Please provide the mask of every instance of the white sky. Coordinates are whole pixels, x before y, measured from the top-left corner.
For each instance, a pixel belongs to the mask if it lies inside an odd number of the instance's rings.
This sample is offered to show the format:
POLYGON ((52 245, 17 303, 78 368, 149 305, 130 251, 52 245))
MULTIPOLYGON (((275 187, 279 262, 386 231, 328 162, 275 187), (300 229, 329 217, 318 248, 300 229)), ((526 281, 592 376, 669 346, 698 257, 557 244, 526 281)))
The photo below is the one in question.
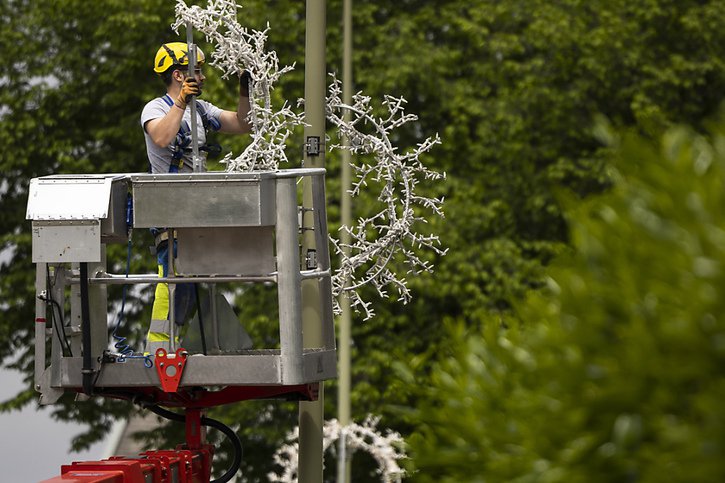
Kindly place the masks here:
MULTIPOLYGON (((69 453, 71 437, 81 432, 81 427, 73 424, 62 423, 52 420, 48 409, 36 410, 36 405, 32 404, 22 410, 0 414, 0 466, 1 470, 0 481, 18 483, 34 483, 60 475, 60 467, 64 464, 69 464, 74 461, 97 460, 106 457, 106 443, 95 444, 89 451, 78 453, 69 453)), ((22 387, 20 372, 0 370, 0 401, 4 401, 14 396, 22 387)))
MULTIPOLYGON (((58 422, 50 418, 50 408, 38 409, 36 404, 30 404, 21 411, 14 411, 0 414, 0 481, 11 483, 36 483, 60 475, 60 467, 64 464, 69 464, 74 461, 97 460, 108 456, 105 442, 97 443, 85 452, 69 453, 70 443, 73 436, 81 432, 82 428, 74 424, 58 422)), ((19 372, 0 369, 0 401, 5 401, 14 396, 23 388, 22 377, 19 372)), ((6 262, 9 254, 5 252, 0 252, 0 263, 6 262)), ((0 197, 6 188, 0 185, 0 197)))

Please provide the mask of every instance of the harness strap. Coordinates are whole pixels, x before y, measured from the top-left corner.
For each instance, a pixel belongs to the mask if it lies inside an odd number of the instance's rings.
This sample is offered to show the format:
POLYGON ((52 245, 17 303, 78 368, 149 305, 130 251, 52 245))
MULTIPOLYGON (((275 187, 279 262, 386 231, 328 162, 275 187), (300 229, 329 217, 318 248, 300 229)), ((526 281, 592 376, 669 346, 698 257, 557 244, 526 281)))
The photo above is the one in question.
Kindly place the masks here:
MULTIPOLYGON (((171 148, 172 152, 172 161, 169 167, 169 173, 178 173, 181 168, 183 168, 184 162, 183 157, 186 152, 191 151, 188 147, 192 140, 190 135, 192 130, 186 121, 182 121, 177 135, 171 148)), ((209 118, 207 111, 202 103, 197 103, 197 112, 201 118, 204 131, 208 132, 210 128, 218 131, 221 125, 216 119, 209 118)), ((198 148, 202 151, 206 151, 212 153, 221 152, 220 146, 214 144, 206 143, 198 148)), ((173 105, 171 98, 166 94, 163 99, 168 105, 173 105)))

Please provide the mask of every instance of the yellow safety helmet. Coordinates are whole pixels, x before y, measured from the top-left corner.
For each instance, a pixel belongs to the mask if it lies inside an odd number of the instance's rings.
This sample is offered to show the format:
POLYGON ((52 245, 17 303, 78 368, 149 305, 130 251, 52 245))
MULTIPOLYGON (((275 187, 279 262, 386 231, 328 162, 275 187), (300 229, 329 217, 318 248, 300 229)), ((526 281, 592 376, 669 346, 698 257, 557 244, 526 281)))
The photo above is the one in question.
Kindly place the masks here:
MULTIPOLYGON (((160 74, 164 72, 173 65, 188 65, 188 44, 181 42, 171 42, 162 45, 158 50, 155 57, 154 66, 154 71, 160 74)), ((197 55, 197 65, 203 65, 205 61, 205 56, 202 50, 197 45, 196 49, 197 55)))

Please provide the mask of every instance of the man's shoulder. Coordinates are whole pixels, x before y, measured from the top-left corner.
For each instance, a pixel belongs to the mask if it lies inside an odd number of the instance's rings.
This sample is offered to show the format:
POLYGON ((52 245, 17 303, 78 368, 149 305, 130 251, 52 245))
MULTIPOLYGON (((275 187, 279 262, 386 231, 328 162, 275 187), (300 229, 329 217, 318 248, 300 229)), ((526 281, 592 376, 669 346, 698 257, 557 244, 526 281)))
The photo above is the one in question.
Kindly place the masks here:
POLYGON ((164 116, 170 109, 174 105, 168 95, 156 98, 147 102, 142 111, 141 118, 142 124, 152 119, 164 116))
POLYGON ((211 119, 218 120, 221 113, 222 109, 210 102, 202 99, 197 99, 197 105, 201 107, 203 112, 201 116, 205 116, 211 119))
POLYGON ((166 95, 152 99, 146 103, 145 108, 152 107, 161 107, 167 109, 173 106, 173 100, 167 95, 166 95))
POLYGON ((209 111, 214 111, 219 110, 221 109, 214 104, 206 100, 201 99, 197 99, 197 105, 202 105, 204 110, 209 111))

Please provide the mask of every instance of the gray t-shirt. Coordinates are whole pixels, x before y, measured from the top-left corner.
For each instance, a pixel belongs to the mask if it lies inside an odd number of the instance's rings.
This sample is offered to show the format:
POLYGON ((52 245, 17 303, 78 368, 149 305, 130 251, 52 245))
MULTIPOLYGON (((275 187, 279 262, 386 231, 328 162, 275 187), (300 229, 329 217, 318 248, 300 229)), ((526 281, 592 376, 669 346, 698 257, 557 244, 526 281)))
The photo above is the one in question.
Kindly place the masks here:
MULTIPOLYGON (((146 122, 165 116, 174 106, 174 102, 168 94, 152 100, 145 105, 141 115, 141 125, 144 131, 147 151, 152 173, 169 173, 175 146, 180 145, 184 150, 183 159, 184 163, 178 172, 193 172, 193 163, 191 147, 191 108, 187 106, 182 119, 180 132, 175 139, 166 147, 162 148, 155 144, 145 129, 146 122)), ((216 131, 220 129, 221 125, 220 117, 222 110, 209 102, 197 99, 197 129, 199 146, 206 144, 206 134, 203 124, 201 113, 204 109, 208 120, 208 129, 216 131)), ((205 164, 206 152, 200 151, 199 155, 205 164)), ((174 161, 177 166, 181 161, 174 161)))

